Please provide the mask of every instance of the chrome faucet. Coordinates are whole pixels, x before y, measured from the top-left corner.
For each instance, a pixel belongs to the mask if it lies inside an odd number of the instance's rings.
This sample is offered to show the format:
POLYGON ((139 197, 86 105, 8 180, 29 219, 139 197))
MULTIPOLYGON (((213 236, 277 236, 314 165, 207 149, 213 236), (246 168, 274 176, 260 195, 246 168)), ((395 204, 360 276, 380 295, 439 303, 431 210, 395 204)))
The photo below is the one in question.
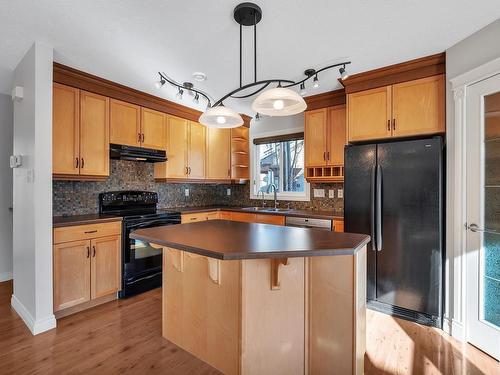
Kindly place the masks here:
POLYGON ((263 190, 259 190, 257 196, 258 199, 259 193, 262 193, 262 207, 264 208, 266 204, 265 199, 265 194, 263 190))
POLYGON ((267 193, 271 192, 270 191, 272 187, 274 190, 274 208, 276 209, 278 208, 277 195, 277 188, 275 184, 271 184, 268 186, 267 193))

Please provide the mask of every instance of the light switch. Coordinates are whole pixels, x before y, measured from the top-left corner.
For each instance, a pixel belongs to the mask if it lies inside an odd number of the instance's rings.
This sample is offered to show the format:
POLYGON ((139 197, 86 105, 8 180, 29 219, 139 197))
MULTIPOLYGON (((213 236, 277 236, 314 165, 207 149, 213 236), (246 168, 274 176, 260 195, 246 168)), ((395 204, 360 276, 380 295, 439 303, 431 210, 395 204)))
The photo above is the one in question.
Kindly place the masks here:
POLYGON ((343 198, 343 189, 338 189, 338 198, 343 198))
POLYGON ((329 192, 329 198, 335 198, 335 191, 332 189, 330 189, 329 192))
POLYGON ((230 196, 231 194, 231 189, 229 188, 228 187, 226 192, 227 196, 230 196))
POLYGON ((189 193, 190 193, 188 188, 186 188, 184 192, 186 197, 189 197, 189 193))
POLYGON ((313 194, 315 198, 324 198, 325 196, 325 190, 323 189, 314 189, 313 194))

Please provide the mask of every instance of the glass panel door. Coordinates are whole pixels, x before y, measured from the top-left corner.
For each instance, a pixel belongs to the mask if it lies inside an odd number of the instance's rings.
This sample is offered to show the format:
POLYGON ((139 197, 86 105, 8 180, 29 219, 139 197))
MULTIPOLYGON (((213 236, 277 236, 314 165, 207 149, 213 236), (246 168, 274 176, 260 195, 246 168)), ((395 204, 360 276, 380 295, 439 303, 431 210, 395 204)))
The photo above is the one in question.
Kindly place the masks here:
POLYGON ((467 88, 467 116, 466 120, 467 132, 466 142, 467 210, 467 221, 468 225, 467 238, 467 340, 476 346, 498 359, 500 355, 500 74, 473 85, 467 88))

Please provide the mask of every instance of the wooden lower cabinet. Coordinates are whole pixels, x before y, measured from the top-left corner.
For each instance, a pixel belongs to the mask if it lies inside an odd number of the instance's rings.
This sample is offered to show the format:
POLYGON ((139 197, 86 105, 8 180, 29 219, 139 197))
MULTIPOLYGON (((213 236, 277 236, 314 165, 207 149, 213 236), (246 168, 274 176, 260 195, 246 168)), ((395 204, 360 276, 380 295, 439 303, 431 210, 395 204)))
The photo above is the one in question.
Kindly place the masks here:
POLYGON ((341 220, 334 219, 333 222, 333 230, 336 232, 344 232, 344 222, 345 221, 341 220))
POLYGON ((222 211, 224 214, 226 220, 230 220, 234 221, 254 223, 259 223, 277 225, 281 225, 281 226, 285 225, 285 217, 281 215, 265 214, 259 214, 240 212, 228 212, 222 211))
POLYGON ((90 240, 83 240, 64 243, 55 245, 53 249, 54 299, 54 311, 58 311, 67 308, 89 301, 91 298, 91 278, 90 255, 90 240))
POLYGON ((187 213, 181 215, 181 223, 189 223, 198 222, 202 221, 219 219, 219 211, 210 211, 208 212, 187 213))
POLYGON ((58 228, 54 228, 53 264, 54 298, 54 304, 53 308, 58 318, 116 298, 116 294, 121 288, 121 223, 113 223, 86 225, 58 228), (100 233, 110 234, 104 237, 98 237, 100 233), (96 237, 91 237, 92 233, 96 237))

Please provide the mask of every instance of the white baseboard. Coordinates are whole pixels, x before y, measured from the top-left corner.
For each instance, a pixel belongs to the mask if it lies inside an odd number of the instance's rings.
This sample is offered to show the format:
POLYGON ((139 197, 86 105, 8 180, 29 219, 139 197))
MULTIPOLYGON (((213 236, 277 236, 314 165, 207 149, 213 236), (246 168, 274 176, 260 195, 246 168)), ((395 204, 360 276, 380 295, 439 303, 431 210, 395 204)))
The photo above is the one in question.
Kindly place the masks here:
POLYGON ((442 328, 444 332, 451 336, 452 334, 452 323, 450 319, 445 317, 444 319, 443 317, 443 326, 442 328))
POLYGON ((12 295, 11 301, 11 305, 18 315, 19 315, 34 336, 35 335, 50 330, 56 327, 56 320, 54 315, 49 316, 43 319, 35 320, 23 304, 19 301, 15 295, 12 295))
POLYGON ((7 281, 12 280, 13 276, 13 272, 11 271, 7 271, 9 272, 0 272, 0 282, 4 282, 7 281))
POLYGON ((451 333, 452 337, 462 342, 465 342, 465 329, 462 323, 455 320, 452 320, 451 325, 451 333))

